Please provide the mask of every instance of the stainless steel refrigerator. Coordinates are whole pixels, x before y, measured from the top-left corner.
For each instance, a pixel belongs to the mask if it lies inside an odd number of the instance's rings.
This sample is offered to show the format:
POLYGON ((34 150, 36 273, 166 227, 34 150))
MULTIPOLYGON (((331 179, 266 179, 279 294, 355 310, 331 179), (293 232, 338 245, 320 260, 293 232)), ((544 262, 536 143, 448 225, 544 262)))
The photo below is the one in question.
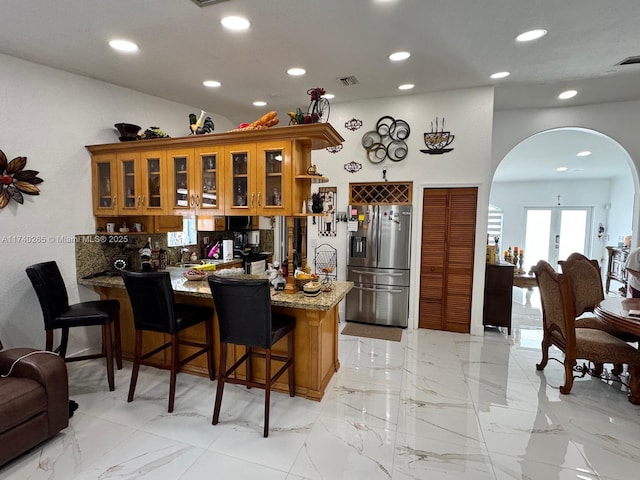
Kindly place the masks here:
POLYGON ((412 206, 408 205, 369 205, 352 207, 350 216, 357 221, 357 231, 349 231, 348 244, 347 280, 354 282, 354 287, 346 296, 346 320, 356 322, 404 327, 408 326, 412 206))

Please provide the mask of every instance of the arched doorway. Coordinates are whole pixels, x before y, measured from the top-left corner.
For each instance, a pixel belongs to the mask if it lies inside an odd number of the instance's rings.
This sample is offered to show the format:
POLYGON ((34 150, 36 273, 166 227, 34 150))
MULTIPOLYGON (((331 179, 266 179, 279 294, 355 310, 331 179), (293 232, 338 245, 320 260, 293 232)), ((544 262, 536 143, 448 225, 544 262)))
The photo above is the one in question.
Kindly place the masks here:
POLYGON ((633 226, 634 178, 633 164, 626 150, 613 139, 594 130, 570 127, 542 131, 530 136, 511 149, 496 168, 491 188, 490 203, 503 210, 503 234, 500 242, 502 250, 515 245, 525 250, 525 266, 534 265, 543 251, 548 253, 546 260, 556 263, 563 250, 574 248, 582 241, 584 255, 606 261, 606 245, 617 245, 618 239, 630 234, 633 226), (546 248, 532 248, 528 243, 543 238, 544 234, 532 235, 533 227, 548 231, 546 248), (562 242, 580 229, 585 231, 568 247, 562 242), (579 224, 566 222, 569 217, 579 218, 579 224))

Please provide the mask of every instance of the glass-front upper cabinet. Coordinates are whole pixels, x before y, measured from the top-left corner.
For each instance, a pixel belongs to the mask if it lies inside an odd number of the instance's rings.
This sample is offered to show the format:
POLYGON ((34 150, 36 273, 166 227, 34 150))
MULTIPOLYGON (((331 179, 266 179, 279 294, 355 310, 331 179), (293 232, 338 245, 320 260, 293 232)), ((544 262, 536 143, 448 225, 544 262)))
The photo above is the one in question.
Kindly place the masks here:
POLYGON ((143 180, 141 185, 142 189, 142 195, 141 200, 143 213, 154 215, 163 215, 168 213, 167 202, 165 198, 166 192, 166 187, 165 182, 166 176, 165 165, 166 157, 164 151, 151 151, 142 153, 142 162, 143 180))
POLYGON ((205 148, 196 148, 194 157, 197 166, 194 170, 196 177, 193 183, 196 187, 195 198, 196 209, 201 213, 205 213, 209 215, 220 214, 224 214, 224 193, 223 189, 224 185, 223 181, 224 175, 223 164, 224 152, 222 147, 207 147, 205 148))
POLYGON ((195 210, 195 197, 191 191, 192 187, 193 167, 193 149, 180 149, 167 152, 169 167, 169 189, 171 205, 174 214, 186 213, 195 210))
POLYGON ((97 154, 92 157, 93 183, 93 205, 94 215, 99 216, 117 215, 117 199, 116 186, 117 182, 116 175, 116 155, 111 153, 106 154, 97 154))
POLYGON ((232 188, 226 191, 225 213, 230 214, 251 215, 255 213, 257 202, 257 194, 255 186, 257 182, 254 174, 251 173, 255 171, 255 144, 247 144, 245 145, 238 145, 228 146, 225 151, 226 161, 227 161, 228 181, 227 185, 232 188))
POLYGON ((256 172, 257 182, 257 214, 264 215, 283 215, 290 211, 291 205, 291 163, 290 142, 284 141, 258 143, 257 151, 258 163, 256 172))
POLYGON ((129 153, 121 153, 117 154, 118 185, 117 192, 119 200, 118 211, 121 214, 133 214, 140 213, 142 209, 142 194, 140 186, 140 175, 138 169, 140 154, 131 152, 129 153))

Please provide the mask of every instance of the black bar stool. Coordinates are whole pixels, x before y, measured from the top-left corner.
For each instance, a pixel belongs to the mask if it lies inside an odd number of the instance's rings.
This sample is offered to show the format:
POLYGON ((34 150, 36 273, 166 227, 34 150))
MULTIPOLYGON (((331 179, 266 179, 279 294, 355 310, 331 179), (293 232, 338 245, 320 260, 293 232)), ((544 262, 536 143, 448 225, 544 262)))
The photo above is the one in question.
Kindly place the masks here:
POLYGON ((272 314, 269 280, 250 280, 225 278, 210 275, 208 279, 215 305, 220 333, 220 357, 217 389, 212 424, 218 423, 225 382, 265 389, 264 437, 268 437, 269 421, 270 393, 273 384, 287 369, 289 392, 292 398, 295 394, 294 359, 294 340, 295 318, 291 316, 272 314), (245 345, 245 353, 227 370, 226 365, 228 344, 245 345), (251 362, 254 357, 265 358, 265 382, 260 382, 253 379, 251 362), (279 340, 287 335, 287 356, 272 355, 271 348, 279 340), (243 363, 246 367, 246 379, 238 378, 233 374, 243 363), (282 366, 275 374, 271 375, 271 360, 283 362, 282 366), (253 347, 264 349, 264 353, 255 351, 253 347))
POLYGON ((132 306, 135 329, 135 348, 133 368, 128 398, 128 403, 133 400, 140 364, 170 370, 170 387, 168 412, 173 412, 174 406, 176 376, 179 369, 200 355, 207 354, 208 371, 210 380, 215 379, 213 356, 213 308, 205 306, 176 303, 168 272, 147 272, 141 273, 122 271, 123 278, 132 306), (142 354, 143 331, 159 332, 170 335, 170 341, 142 354), (188 328, 201 323, 205 324, 205 343, 179 339, 179 333, 188 328), (170 347, 170 365, 158 363, 147 359, 170 347), (195 347, 199 349, 180 361, 179 346, 195 347))
POLYGON ((57 352, 66 362, 70 362, 105 357, 106 361, 109 390, 113 391, 115 387, 114 382, 113 357, 114 353, 118 370, 122 368, 122 359, 119 312, 120 306, 118 300, 108 300, 88 301, 70 305, 65 284, 55 260, 27 266, 26 272, 33 285, 39 300, 43 313, 46 335, 46 350, 57 352), (69 329, 75 327, 94 326, 102 325, 102 353, 67 357, 69 329), (61 329, 61 344, 53 351, 53 333, 54 329, 61 329), (112 336, 112 323, 114 331, 112 336))

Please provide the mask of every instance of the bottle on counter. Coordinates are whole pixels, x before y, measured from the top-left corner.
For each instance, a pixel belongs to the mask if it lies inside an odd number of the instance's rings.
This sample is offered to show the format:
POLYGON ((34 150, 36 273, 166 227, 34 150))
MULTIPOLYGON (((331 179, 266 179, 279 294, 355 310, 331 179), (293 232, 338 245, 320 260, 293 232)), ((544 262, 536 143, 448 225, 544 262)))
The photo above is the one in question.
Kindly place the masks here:
POLYGON ((151 243, 151 237, 148 237, 147 241, 144 245, 139 251, 141 259, 142 265, 142 271, 145 272, 152 271, 151 258, 152 254, 151 243))

